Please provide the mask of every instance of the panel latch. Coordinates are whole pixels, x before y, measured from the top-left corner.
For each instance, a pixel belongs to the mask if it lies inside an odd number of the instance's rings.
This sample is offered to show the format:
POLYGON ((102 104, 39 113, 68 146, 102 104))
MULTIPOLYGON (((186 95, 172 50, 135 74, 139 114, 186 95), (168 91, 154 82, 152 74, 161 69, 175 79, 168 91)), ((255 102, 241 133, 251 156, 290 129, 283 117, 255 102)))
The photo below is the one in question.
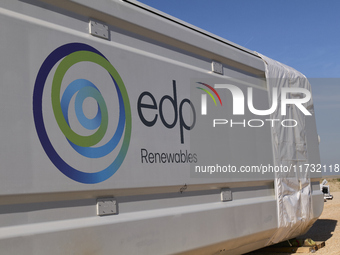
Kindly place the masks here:
POLYGON ((117 202, 114 198, 110 197, 112 198, 98 198, 97 201, 97 215, 100 216, 108 215, 117 214, 117 202))
POLYGON ((90 20, 89 23, 89 32, 91 35, 106 39, 109 39, 109 30, 107 25, 98 21, 92 20, 90 20))
POLYGON ((228 201, 232 201, 232 191, 229 189, 221 189, 221 201, 224 202, 228 201))
POLYGON ((224 75, 223 74, 223 67, 222 63, 220 63, 216 61, 212 61, 212 71, 216 73, 224 75))

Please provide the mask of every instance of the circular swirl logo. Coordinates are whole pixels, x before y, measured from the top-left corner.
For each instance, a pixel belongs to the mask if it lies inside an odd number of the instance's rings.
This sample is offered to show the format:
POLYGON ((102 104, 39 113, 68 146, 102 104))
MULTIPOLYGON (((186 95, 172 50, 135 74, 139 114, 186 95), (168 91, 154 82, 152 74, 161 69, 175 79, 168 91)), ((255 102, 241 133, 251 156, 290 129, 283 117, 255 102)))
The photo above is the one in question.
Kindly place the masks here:
POLYGON ((108 179, 119 169, 127 153, 131 136, 131 112, 129 98, 124 84, 119 74, 107 59, 96 49, 86 44, 78 43, 70 43, 62 46, 54 50, 45 60, 39 70, 35 83, 33 95, 33 112, 35 125, 39 139, 46 153, 55 166, 64 174, 70 178, 76 181, 89 184, 98 183, 108 179), (43 94, 46 89, 46 84, 50 84, 51 98, 51 106, 57 125, 71 147, 80 155, 87 158, 94 159, 103 157, 115 150, 119 144, 121 147, 117 155, 113 161, 103 169, 95 172, 85 172, 77 169, 66 162, 54 147, 46 129, 43 112, 43 94), (114 133, 108 135, 109 115, 111 108, 107 106, 103 95, 97 86, 90 81, 82 78, 76 79, 62 89, 62 84, 67 71, 76 64, 84 62, 91 62, 104 69, 112 81, 112 88, 118 96, 119 110, 119 114, 117 127, 114 133), (96 113, 94 117, 90 118, 85 114, 83 109, 84 103, 88 98, 96 102, 96 113), (91 133, 87 135, 79 133, 72 128, 71 122, 73 121, 69 114, 70 108, 74 108, 75 115, 78 122, 83 128, 91 133), (51 84, 47 83, 48 77, 58 62, 60 62, 55 69, 51 84), (103 143, 104 136, 109 138, 103 143))

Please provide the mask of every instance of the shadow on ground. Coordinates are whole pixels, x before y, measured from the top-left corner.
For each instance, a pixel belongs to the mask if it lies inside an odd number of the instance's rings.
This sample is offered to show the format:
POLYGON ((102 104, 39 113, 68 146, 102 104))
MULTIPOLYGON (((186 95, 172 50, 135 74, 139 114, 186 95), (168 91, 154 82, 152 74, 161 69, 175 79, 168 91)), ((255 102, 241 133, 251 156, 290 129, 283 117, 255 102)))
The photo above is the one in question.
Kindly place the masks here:
MULTIPOLYGON (((297 239, 305 239, 310 238, 314 241, 326 241, 331 238, 335 229, 337 225, 337 220, 325 219, 318 219, 307 233, 301 236, 297 237, 297 239)), ((273 255, 284 254, 297 254, 295 253, 264 253, 263 250, 257 250, 259 251, 254 251, 243 255, 255 255, 264 254, 268 255, 273 254, 273 255)), ((281 246, 287 246, 286 243, 288 242, 286 242, 281 246)), ((277 247, 277 243, 275 246, 277 247)))
POLYGON ((337 220, 325 219, 318 219, 307 233, 302 236, 298 237, 298 239, 303 239, 310 238, 315 241, 326 241, 330 238, 331 238, 335 229, 337 224, 337 220))

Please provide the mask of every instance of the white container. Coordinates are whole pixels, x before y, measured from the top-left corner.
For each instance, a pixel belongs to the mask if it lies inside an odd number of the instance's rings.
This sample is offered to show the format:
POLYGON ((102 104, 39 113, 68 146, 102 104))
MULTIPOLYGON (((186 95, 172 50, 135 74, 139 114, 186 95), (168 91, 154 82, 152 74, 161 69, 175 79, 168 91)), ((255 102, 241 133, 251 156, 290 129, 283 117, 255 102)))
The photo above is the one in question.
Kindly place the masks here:
MULTIPOLYGON (((304 233, 321 214, 323 207, 323 197, 318 184, 321 173, 301 174, 297 170, 288 176, 278 173, 263 174, 237 173, 211 173, 211 166, 218 167, 244 168, 287 165, 296 169, 302 164, 320 164, 314 113, 310 116, 298 115, 297 120, 305 135, 298 141, 306 143, 302 154, 288 159, 299 164, 283 163, 277 160, 272 122, 266 120, 270 116, 256 116, 245 106, 244 116, 233 114, 233 101, 229 92, 215 84, 233 84, 247 97, 247 88, 253 88, 254 108, 269 109, 271 98, 268 67, 258 54, 134 1, 80 1, 34 1, 1 1, 0 6, 0 72, 1 82, 0 141, 0 240, 1 254, 241 254, 304 233), (217 100, 216 94, 202 83, 207 84, 216 89, 222 101, 217 100), (213 125, 217 119, 228 120, 228 125, 213 125), (213 101, 201 88, 208 90, 216 100, 216 106, 213 101), (204 165, 210 167, 209 173, 202 173, 204 165), (204 114, 202 99, 206 100, 204 114), (232 118, 235 126, 229 126, 232 118)), ((279 129, 288 132, 287 137, 293 137, 295 128, 279 129)))

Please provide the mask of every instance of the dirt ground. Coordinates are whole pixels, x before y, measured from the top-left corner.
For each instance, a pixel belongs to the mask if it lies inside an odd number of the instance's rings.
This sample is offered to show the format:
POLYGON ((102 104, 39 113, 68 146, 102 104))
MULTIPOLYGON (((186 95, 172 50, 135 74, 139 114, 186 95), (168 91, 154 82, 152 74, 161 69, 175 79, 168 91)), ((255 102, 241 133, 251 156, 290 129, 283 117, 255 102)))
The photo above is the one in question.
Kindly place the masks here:
POLYGON ((339 178, 335 178, 331 179, 327 178, 328 183, 325 185, 329 185, 330 187, 331 194, 332 192, 336 192, 340 191, 340 175, 339 178))
MULTIPOLYGON (((322 248, 314 253, 316 255, 340 255, 340 179, 327 179, 330 186, 330 192, 333 196, 333 200, 327 200, 324 204, 324 209, 322 214, 318 220, 314 224, 310 230, 304 235, 296 238, 303 239, 310 238, 315 241, 325 241, 326 246, 322 248)), ((257 255, 261 254, 266 255, 284 255, 297 254, 306 255, 312 253, 264 253, 252 252, 251 255, 257 255)))

